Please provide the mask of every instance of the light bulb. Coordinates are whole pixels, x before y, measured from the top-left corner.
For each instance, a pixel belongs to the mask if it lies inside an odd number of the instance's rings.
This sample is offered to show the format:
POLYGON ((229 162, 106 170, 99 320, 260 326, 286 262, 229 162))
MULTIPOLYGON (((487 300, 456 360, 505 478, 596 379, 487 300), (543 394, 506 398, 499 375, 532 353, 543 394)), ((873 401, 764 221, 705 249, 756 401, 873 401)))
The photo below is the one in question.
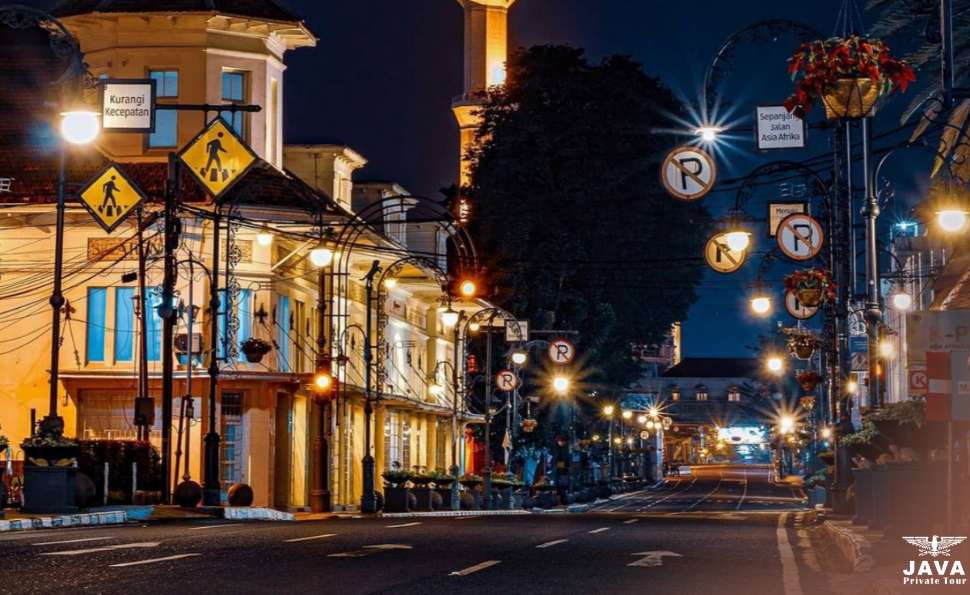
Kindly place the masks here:
POLYGON ((394 289, 398 284, 398 283, 397 279, 393 278, 387 278, 389 279, 385 279, 383 283, 385 288, 390 289, 394 289))
POLYGON ((570 385, 570 381, 568 378, 561 376, 556 376, 553 381, 553 387, 556 392, 560 394, 565 394, 569 389, 570 385))
POLYGON ((460 314, 458 312, 451 309, 448 309, 441 314, 443 324, 447 327, 454 327, 458 323, 460 314))
POLYGON ((784 362, 780 357, 774 356, 768 358, 767 363, 767 367, 770 372, 777 374, 781 372, 784 368, 784 362))
POLYGON ((100 131, 100 123, 97 112, 82 110, 62 112, 61 129, 61 134, 63 139, 70 143, 79 145, 88 144, 96 139, 100 131))
POLYGON ((260 230, 256 235, 256 239, 259 246, 267 247, 271 245, 273 241, 274 237, 271 231, 267 226, 263 226, 260 230))
POLYGON ((526 363, 527 359, 527 354, 523 351, 516 351, 512 353, 511 358, 512 362, 517 365, 520 366, 526 363))
POLYGON ((764 315, 769 313, 772 305, 770 297, 762 295, 754 296, 750 301, 750 307, 753 312, 758 315, 764 315))
POLYGON ((909 293, 899 290, 891 296, 893 308, 898 311, 909 311, 913 305, 913 298, 909 293))
POLYGON ((602 410, 604 416, 612 416, 615 410, 614 406, 612 405, 605 405, 602 410))
POLYGON ((967 225, 967 212, 955 209, 946 209, 937 213, 937 220, 940 227, 947 233, 953 233, 961 231, 967 225))
POLYGON ((315 267, 320 268, 326 267, 332 262, 334 254, 332 250, 320 243, 317 247, 310 251, 310 258, 311 262, 315 267))

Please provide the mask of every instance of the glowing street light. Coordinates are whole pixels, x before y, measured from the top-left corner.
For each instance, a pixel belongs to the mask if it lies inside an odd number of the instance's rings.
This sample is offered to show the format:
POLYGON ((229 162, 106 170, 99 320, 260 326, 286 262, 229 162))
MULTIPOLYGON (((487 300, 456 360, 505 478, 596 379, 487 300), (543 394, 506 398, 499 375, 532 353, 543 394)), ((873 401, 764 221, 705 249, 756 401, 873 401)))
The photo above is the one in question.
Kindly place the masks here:
POLYGON ((949 233, 956 233, 963 230, 966 227, 968 218, 965 211, 957 209, 945 209, 937 213, 937 223, 944 232, 949 233))
POLYGON ((333 260, 334 255, 333 251, 322 242, 310 251, 309 257, 312 264, 319 269, 330 265, 333 260))
POLYGON ((459 287, 459 290, 462 296, 467 297, 472 297, 476 295, 477 287, 474 281, 470 279, 465 279, 467 280, 462 281, 459 287))
POLYGON ((732 251, 741 252, 747 249, 750 244, 750 233, 742 230, 733 230, 725 234, 725 242, 732 251))
POLYGON ((433 396, 439 396, 445 392, 445 388, 442 384, 435 383, 429 386, 429 393, 433 396))
POLYGON ((614 413, 615 409, 613 405, 607 405, 603 406, 602 411, 603 415, 607 417, 611 417, 614 413))
POLYGON ((480 330, 481 326, 479 322, 470 322, 468 326, 468 331, 472 333, 478 333, 480 330))
POLYGON ((272 244, 274 237, 272 232, 269 227, 264 225, 261 228, 258 233, 257 231, 256 238, 257 244, 264 247, 268 247, 272 244))
POLYGON ((783 434, 788 434, 794 431, 795 424, 795 420, 792 416, 788 415, 783 415, 779 421, 779 431, 783 434))
POLYGON ((333 382, 332 377, 329 372, 323 371, 316 374, 313 381, 315 389, 319 391, 325 391, 329 390, 333 382))
POLYGON ((451 328, 458 324, 460 316, 459 312, 456 311, 450 308, 441 313, 442 322, 445 326, 451 328))
POLYGON ((614 443, 614 444, 618 445, 622 444, 623 441, 621 437, 617 437, 613 439, 614 443))
POLYGON ((912 309, 913 305, 913 297, 901 287, 897 287, 890 296, 892 305, 895 310, 903 312, 906 312, 912 309))
POLYGON ((777 356, 772 356, 767 359, 766 366, 769 372, 773 373, 775 375, 780 375, 784 370, 784 362, 782 358, 777 356))
POLYGON ((848 394, 855 394, 858 390, 858 386, 857 382, 853 380, 849 380, 845 385, 845 389, 848 394))
POLYGON ((520 366, 524 365, 528 358, 526 352, 521 350, 515 350, 511 355, 511 360, 515 365, 520 366))
POLYGON ((623 419, 624 419, 628 420, 632 418, 633 414, 634 413, 630 410, 623 410, 621 416, 622 414, 623 419))
POLYGON ((100 132, 99 113, 82 107, 61 113, 61 135, 63 139, 72 144, 79 145, 89 144, 97 138, 100 132))
POLYGON ((553 381, 553 388, 557 393, 561 395, 565 395, 568 391, 570 387, 570 380, 563 376, 556 376, 553 381))
POLYGON ((386 278, 383 282, 384 287, 389 290, 396 288, 398 284, 398 280, 395 278, 386 278))
POLYGON ((644 414, 640 414, 637 418, 637 422, 642 425, 643 425, 647 424, 648 420, 647 416, 644 414))
POLYGON ((719 134, 724 129, 714 126, 702 126, 695 129, 695 134, 699 136, 705 143, 712 143, 716 141, 719 134))
POLYGON ((759 293, 750 299, 750 307, 753 313, 759 316, 767 315, 771 310, 772 306, 772 302, 769 296, 759 293))
POLYGON ((879 343, 879 353, 882 358, 887 359, 891 359, 895 357, 896 353, 895 345, 891 340, 887 339, 882 339, 879 343))
POLYGON ((823 427, 821 430, 820 434, 822 438, 827 440, 831 438, 832 436, 832 429, 829 427, 823 427))

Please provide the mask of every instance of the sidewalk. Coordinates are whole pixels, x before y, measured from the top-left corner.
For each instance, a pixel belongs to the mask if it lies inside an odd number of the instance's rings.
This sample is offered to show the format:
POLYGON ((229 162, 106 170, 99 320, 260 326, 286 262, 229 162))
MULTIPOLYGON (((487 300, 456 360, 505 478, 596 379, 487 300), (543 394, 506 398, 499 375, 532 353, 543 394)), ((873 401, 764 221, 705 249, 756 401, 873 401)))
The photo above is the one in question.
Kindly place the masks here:
POLYGON ((911 553, 903 543, 896 544, 886 540, 882 532, 869 529, 862 525, 853 524, 849 517, 828 518, 816 528, 812 538, 821 555, 820 559, 827 568, 830 589, 836 593, 851 593, 861 595, 902 595, 913 590, 903 584, 901 572, 904 561, 911 557, 911 553))
POLYGON ((5 519, 0 521, 0 532, 27 530, 122 524, 129 522, 174 522, 190 520, 211 519, 284 521, 296 521, 295 514, 267 508, 251 507, 204 507, 188 509, 173 505, 120 505, 87 509, 81 513, 65 515, 32 514, 9 510, 5 511, 5 519))

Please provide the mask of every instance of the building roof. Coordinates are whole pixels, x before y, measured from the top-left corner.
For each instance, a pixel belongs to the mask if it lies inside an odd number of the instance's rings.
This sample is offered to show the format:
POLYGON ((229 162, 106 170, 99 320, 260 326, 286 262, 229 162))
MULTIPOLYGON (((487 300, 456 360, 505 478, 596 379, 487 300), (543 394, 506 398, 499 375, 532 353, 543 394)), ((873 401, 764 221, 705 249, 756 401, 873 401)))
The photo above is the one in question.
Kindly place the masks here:
POLYGON ((754 358, 722 358, 690 357, 684 359, 679 363, 663 373, 661 377, 668 378, 752 378, 758 376, 759 368, 759 361, 754 358))
POLYGON ((62 0, 50 11, 54 16, 63 17, 94 13, 136 13, 207 12, 287 22, 302 22, 302 18, 275 0, 62 0))

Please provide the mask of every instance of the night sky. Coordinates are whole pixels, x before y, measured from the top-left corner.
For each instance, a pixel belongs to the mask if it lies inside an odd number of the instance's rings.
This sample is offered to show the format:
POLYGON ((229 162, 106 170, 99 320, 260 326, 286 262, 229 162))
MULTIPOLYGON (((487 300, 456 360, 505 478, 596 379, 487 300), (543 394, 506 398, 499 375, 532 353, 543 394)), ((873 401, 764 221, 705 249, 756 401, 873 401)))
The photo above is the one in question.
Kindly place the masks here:
MULTIPOLYGON (((287 143, 338 142, 350 145, 371 161, 357 179, 394 179, 416 194, 438 197, 438 189, 455 181, 457 166, 457 128, 449 106, 452 96, 462 93, 462 11, 455 0, 288 0, 287 5, 305 17, 309 27, 319 38, 318 47, 288 53, 285 86, 285 134, 287 143)), ((841 0, 824 0, 796 5, 760 0, 709 1, 681 4, 655 0, 518 0, 511 12, 512 47, 556 42, 584 48, 594 60, 613 53, 630 54, 684 99, 697 97, 706 68, 725 38, 754 22, 774 18, 796 18, 827 35, 832 34, 841 0)), ((739 274, 724 276, 709 273, 699 289, 701 297, 685 322, 685 354, 689 356, 746 356, 757 335, 787 316, 778 315, 766 321, 754 321, 746 312, 746 295, 755 275, 756 263, 750 263, 739 274)), ((743 45, 721 91, 731 99, 728 121, 748 127, 755 104, 780 104, 790 88, 784 62, 795 46, 795 40, 783 37, 777 45, 743 45)), ((721 180, 743 176, 755 166, 773 159, 796 160, 826 152, 827 141, 822 134, 815 135, 810 150, 759 156, 754 150, 750 131, 736 136, 718 155, 721 180)), ((704 201, 716 216, 734 200, 733 193, 714 192, 704 201)), ((889 109, 876 123, 876 130, 895 127, 899 117, 889 109)), ((780 300, 782 268, 767 276, 780 300)), ((755 235, 756 248, 766 249, 769 240, 760 232, 755 235)), ((752 206, 761 217, 766 194, 752 206)))

